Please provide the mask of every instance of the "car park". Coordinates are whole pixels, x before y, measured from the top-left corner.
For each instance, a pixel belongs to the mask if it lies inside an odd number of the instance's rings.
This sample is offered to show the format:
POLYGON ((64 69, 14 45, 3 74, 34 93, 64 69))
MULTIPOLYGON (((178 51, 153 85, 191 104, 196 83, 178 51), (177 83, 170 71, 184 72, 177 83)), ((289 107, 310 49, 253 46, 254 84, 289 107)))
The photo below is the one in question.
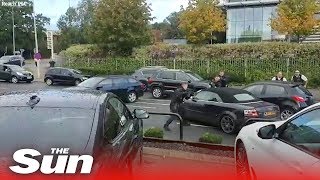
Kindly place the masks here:
POLYGON ((265 118, 270 119, 275 121, 279 120, 280 111, 278 106, 267 102, 262 101, 255 97, 245 90, 229 88, 209 88, 211 89, 202 90, 198 92, 190 99, 185 101, 182 105, 180 109, 183 119, 188 119, 213 126, 221 128, 225 133, 229 134, 233 134, 239 131, 248 119, 253 118, 265 118))
POLYGON ((2 64, 4 65, 0 65, 0 80, 4 80, 13 83, 17 83, 22 81, 24 82, 31 83, 34 79, 34 75, 30 72, 19 66, 15 65, 10 65, 2 64))
POLYGON ((270 122, 264 119, 253 119, 247 122, 246 126, 242 128, 236 139, 235 146, 235 151, 237 175, 245 179, 297 179, 320 180, 320 175, 319 171, 320 167, 320 102, 307 108, 290 117, 289 119, 276 122, 270 122))
POLYGON ((149 66, 142 68, 138 70, 133 74, 132 75, 135 79, 140 81, 140 82, 144 84, 144 91, 147 91, 148 87, 148 82, 150 78, 156 75, 159 71, 163 69, 167 69, 166 67, 162 66, 149 66))
POLYGON ((91 89, 98 90, 106 92, 111 92, 115 94, 119 97, 124 101, 127 102, 132 103, 138 100, 138 98, 143 96, 144 95, 143 88, 143 84, 129 76, 109 76, 105 77, 94 77, 87 80, 81 83, 77 86, 76 87, 68 88, 69 89, 75 90, 80 89, 91 89))
POLYGON ((1 124, 0 129, 0 145, 1 161, 0 172, 4 173, 7 169, 5 162, 11 163, 14 152, 19 149, 34 149, 44 154, 51 154, 51 148, 69 148, 70 155, 88 155, 93 156, 94 160, 91 175, 95 175, 102 171, 119 168, 123 174, 127 172, 136 162, 138 166, 142 161, 142 143, 143 139, 142 128, 143 124, 142 119, 148 118, 148 113, 143 110, 137 110, 130 112, 126 106, 120 99, 111 93, 105 93, 97 91, 77 91, 55 90, 44 90, 42 91, 20 92, 6 93, 0 96, 0 120, 1 124))
POLYGON ((281 117, 283 120, 287 119, 294 114, 303 109, 315 103, 313 95, 306 89, 301 85, 289 82, 275 81, 267 81, 265 82, 259 82, 248 85, 243 89, 250 92, 257 97, 265 101, 276 104, 280 107, 281 113, 281 117))
POLYGON ((20 65, 24 66, 25 64, 25 59, 20 55, 13 55, 9 56, 2 56, 0 59, 0 65, 3 64, 13 65, 22 66, 20 65))
POLYGON ((91 76, 84 75, 78 70, 66 68, 57 67, 55 68, 50 68, 46 73, 44 78, 44 82, 49 86, 56 84, 75 85, 77 85, 86 80, 91 76))
POLYGON ((183 70, 163 69, 165 70, 161 70, 155 75, 149 79, 148 83, 154 98, 159 99, 166 95, 170 95, 171 94, 179 87, 180 87, 182 82, 189 82, 189 88, 195 90, 193 91, 198 91, 202 89, 210 88, 211 87, 210 82, 205 81, 202 77, 197 74, 187 70, 183 70))

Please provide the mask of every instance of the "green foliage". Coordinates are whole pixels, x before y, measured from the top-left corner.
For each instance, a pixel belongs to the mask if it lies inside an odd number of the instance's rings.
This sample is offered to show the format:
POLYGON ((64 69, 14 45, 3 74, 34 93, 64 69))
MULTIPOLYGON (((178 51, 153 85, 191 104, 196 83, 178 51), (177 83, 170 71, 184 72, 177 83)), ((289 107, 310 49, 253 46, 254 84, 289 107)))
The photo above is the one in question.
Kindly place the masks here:
POLYGON ((203 134, 199 139, 199 142, 207 143, 216 144, 221 144, 223 139, 222 136, 217 135, 209 133, 207 133, 203 134))
POLYGON ((160 30, 161 34, 162 34, 162 38, 167 39, 181 39, 185 37, 185 35, 179 28, 179 24, 180 22, 179 17, 181 13, 182 12, 172 12, 163 22, 159 23, 157 22, 152 25, 152 29, 159 30, 160 30))
POLYGON ((103 51, 96 45, 86 44, 82 45, 77 45, 69 47, 64 53, 64 54, 66 57, 75 58, 93 58, 100 57, 103 55, 103 51))
POLYGON ((155 127, 151 128, 145 131, 144 136, 145 137, 158 138, 163 139, 164 135, 164 134, 163 130, 159 128, 153 128, 155 127))
POLYGON ((151 30, 149 26, 149 22, 151 19, 150 7, 145 0, 100 0, 96 8, 94 15, 92 27, 91 32, 94 42, 100 45, 104 49, 108 51, 110 50, 118 54, 125 55, 129 55, 132 53, 132 49, 141 45, 145 45, 150 43, 151 39, 151 30))

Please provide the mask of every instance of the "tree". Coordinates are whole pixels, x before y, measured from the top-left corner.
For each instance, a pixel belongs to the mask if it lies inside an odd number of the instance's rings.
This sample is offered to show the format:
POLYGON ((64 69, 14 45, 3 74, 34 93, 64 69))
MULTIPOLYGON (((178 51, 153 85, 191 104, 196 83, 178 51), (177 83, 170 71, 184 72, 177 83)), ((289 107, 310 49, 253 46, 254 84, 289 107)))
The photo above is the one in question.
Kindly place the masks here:
POLYGON ((138 46, 143 45, 150 43, 151 37, 151 29, 149 23, 152 19, 151 17, 150 8, 147 3, 143 0, 101 0, 98 5, 94 14, 92 29, 91 33, 94 38, 94 41, 101 46, 106 50, 110 50, 119 54, 127 55, 131 53, 133 48, 138 46))
MULTIPOLYGON (((26 6, 16 7, 0 6, 0 39, 1 43, 0 46, 1 56, 5 53, 10 54, 13 52, 13 32, 12 11, 14 15, 15 27, 15 34, 16 50, 25 49, 25 54, 24 54, 26 58, 30 58, 30 53, 33 53, 34 47, 35 49, 34 28, 33 13, 32 2, 24 0, 18 0, 21 2, 27 2, 26 6)), ((50 23, 50 19, 46 17, 41 14, 36 14, 36 21, 38 36, 39 47, 43 54, 46 50, 46 44, 45 39, 46 35, 44 32, 46 31, 45 26, 50 23)))
POLYGON ((187 38, 189 42, 197 44, 205 43, 207 41, 211 39, 215 39, 213 32, 221 32, 225 31, 226 21, 225 15, 221 9, 217 7, 219 1, 215 0, 189 0, 189 4, 187 8, 182 11, 180 18, 180 24, 179 26, 183 32, 185 32, 187 38))
POLYGON ((288 35, 290 40, 292 35, 298 37, 299 42, 303 36, 307 36, 311 34, 315 26, 318 25, 319 22, 314 15, 320 11, 319 5, 316 0, 284 0, 279 4, 277 11, 277 17, 271 19, 271 27, 280 33, 288 35))

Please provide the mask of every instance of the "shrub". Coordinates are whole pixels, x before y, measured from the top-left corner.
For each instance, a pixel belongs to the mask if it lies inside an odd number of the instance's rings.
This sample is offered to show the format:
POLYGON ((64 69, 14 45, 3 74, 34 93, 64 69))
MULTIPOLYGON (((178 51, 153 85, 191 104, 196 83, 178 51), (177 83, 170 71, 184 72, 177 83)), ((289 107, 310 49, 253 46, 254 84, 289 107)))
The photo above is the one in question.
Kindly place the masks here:
POLYGON ((155 127, 151 128, 147 130, 146 131, 144 134, 145 138, 146 137, 158 138, 163 139, 164 134, 163 130, 159 128, 153 128, 155 127))
POLYGON ((65 56, 69 58, 95 58, 100 57, 104 55, 103 50, 96 45, 91 44, 88 44, 84 45, 75 45, 68 48, 64 53, 65 56))
POLYGON ((222 136, 217 135, 209 133, 207 133, 203 134, 199 139, 199 142, 209 143, 214 144, 221 144, 223 139, 222 136))

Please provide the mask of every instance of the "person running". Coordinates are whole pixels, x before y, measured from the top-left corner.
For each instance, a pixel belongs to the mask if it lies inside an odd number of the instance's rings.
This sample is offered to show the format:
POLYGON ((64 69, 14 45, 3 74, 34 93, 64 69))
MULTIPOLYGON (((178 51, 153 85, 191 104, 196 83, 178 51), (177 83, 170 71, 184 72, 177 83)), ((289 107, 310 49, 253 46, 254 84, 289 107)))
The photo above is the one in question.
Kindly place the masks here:
MULTIPOLYGON (((182 82, 181 85, 181 87, 177 89, 176 90, 173 95, 171 100, 170 107, 170 111, 173 113, 180 114, 179 111, 180 106, 184 101, 184 99, 187 99, 191 97, 191 94, 189 90, 188 92, 188 83, 186 82, 182 82)), ((169 125, 175 120, 175 119, 172 115, 166 123, 165 122, 164 128, 166 131, 170 131, 169 125)), ((183 124, 187 126, 190 124, 187 122, 186 122, 183 124)))
POLYGON ((307 85, 308 81, 307 77, 302 74, 301 74, 299 70, 296 70, 294 76, 292 77, 292 81, 296 83, 301 83, 305 88, 307 85))
POLYGON ((283 73, 282 72, 278 72, 278 73, 274 78, 273 76, 272 81, 287 81, 287 80, 284 76, 283 78, 283 73))

